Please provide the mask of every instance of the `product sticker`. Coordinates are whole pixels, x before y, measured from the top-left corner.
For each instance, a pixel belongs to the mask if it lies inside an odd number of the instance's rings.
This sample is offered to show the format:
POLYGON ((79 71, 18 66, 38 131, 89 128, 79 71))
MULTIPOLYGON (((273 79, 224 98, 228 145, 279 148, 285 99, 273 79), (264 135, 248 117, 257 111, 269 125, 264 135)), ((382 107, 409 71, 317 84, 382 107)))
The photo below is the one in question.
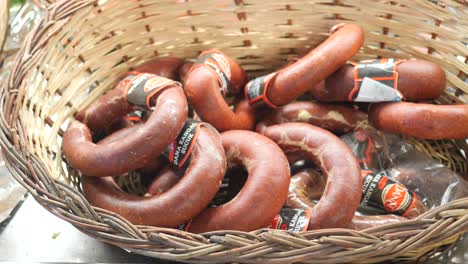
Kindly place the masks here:
POLYGON ((184 126, 174 142, 161 154, 165 155, 171 163, 179 168, 182 168, 189 157, 192 150, 194 146, 199 133, 201 127, 204 123, 188 118, 184 126))
POLYGON ((225 54, 219 51, 215 50, 210 50, 202 53, 198 58, 194 64, 191 69, 193 69, 199 66, 208 66, 208 68, 212 70, 216 73, 217 77, 220 87, 220 91, 224 98, 225 97, 230 96, 230 83, 231 73, 230 64, 225 54))
POLYGON ((397 90, 398 74, 396 68, 398 63, 393 60, 395 59, 385 59, 381 60, 376 60, 362 61, 354 65, 354 87, 348 97, 349 101, 360 102, 374 102, 397 101, 403 100, 403 95, 397 90))
POLYGON ((142 123, 144 119, 145 121, 146 116, 146 112, 142 110, 136 110, 124 117, 126 119, 133 122, 134 123, 142 123))
POLYGON ((405 217, 414 206, 417 198, 414 193, 410 191, 403 185, 388 177, 385 171, 377 173, 370 171, 363 171, 363 180, 362 199, 361 204, 366 206, 367 205, 381 208, 390 213, 397 213, 405 217))
POLYGON ((251 106, 255 108, 260 108, 266 105, 272 108, 278 108, 274 104, 270 102, 266 96, 266 94, 270 80, 277 74, 273 73, 268 75, 267 75, 256 78, 247 83, 245 87, 245 93, 248 101, 251 106))
POLYGON ((188 232, 191 224, 192 222, 192 220, 190 220, 190 221, 184 224, 179 225, 176 229, 180 229, 179 230, 188 232))
POLYGON ((150 99, 158 92, 165 88, 173 86, 178 86, 182 87, 180 83, 154 74, 144 73, 138 73, 132 77, 126 84, 126 99, 129 104, 133 106, 144 107, 151 110, 151 104, 150 99))
POLYGON ((311 217, 309 209, 300 209, 286 208, 282 208, 280 212, 274 218, 272 222, 268 228, 295 231, 299 232, 300 231, 306 231, 309 224, 310 218, 311 217))

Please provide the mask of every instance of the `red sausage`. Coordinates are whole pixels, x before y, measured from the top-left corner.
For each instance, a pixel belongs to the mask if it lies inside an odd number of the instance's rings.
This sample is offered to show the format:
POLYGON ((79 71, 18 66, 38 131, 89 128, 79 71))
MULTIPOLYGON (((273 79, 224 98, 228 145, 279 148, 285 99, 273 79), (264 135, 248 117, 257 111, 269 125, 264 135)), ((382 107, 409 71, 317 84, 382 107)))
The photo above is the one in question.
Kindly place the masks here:
POLYGON ((420 139, 464 139, 468 138, 468 105, 443 105, 421 104, 402 102, 396 103, 381 103, 372 105, 369 111, 369 121, 377 129, 393 133, 414 137, 420 139))
MULTIPOLYGON (((395 64, 395 69, 398 74, 396 88, 404 97, 404 99, 409 101, 434 99, 440 96, 444 91, 446 84, 446 78, 444 70, 438 65, 427 61, 419 60, 406 60, 395 64)), ((322 83, 311 89, 313 96, 320 101, 329 102, 349 101, 349 97, 355 86, 355 67, 351 64, 346 64, 340 68, 322 83)))
POLYGON ((151 183, 148 188, 147 193, 151 195, 156 196, 161 194, 167 191, 173 187, 180 180, 183 175, 183 173, 181 176, 181 171, 177 171, 169 166, 164 167, 161 171, 155 178, 151 183))
MULTIPOLYGON (((291 182, 289 189, 288 199, 286 205, 288 207, 314 210, 313 209, 316 206, 313 200, 318 200, 324 191, 323 178, 316 170, 307 169, 298 173, 291 177, 291 182)), ((361 230, 385 224, 394 223, 398 223, 409 220, 407 218, 396 215, 389 214, 385 215, 368 215, 364 216, 355 214, 347 228, 355 230, 361 230)))
MULTIPOLYGON (((364 42, 364 32, 362 28, 354 24, 344 24, 339 27, 321 44, 296 62, 284 68, 270 76, 270 80, 266 81, 265 94, 267 101, 273 106, 281 106, 291 102, 329 76, 356 54, 364 42)), ((249 84, 246 85, 246 96, 249 97, 249 84)))
POLYGON ((336 136, 325 130, 308 124, 298 123, 286 123, 288 124, 273 125, 264 130, 264 135, 268 137, 278 144, 286 155, 293 154, 303 154, 307 160, 313 161, 322 171, 327 179, 327 183, 325 189, 324 194, 317 205, 312 209, 309 229, 331 228, 338 227, 346 227, 352 219, 360 203, 362 188, 361 170, 358 162, 350 148, 336 136))
POLYGON ((214 208, 208 208, 193 220, 189 227, 190 232, 198 233, 216 230, 231 230, 250 231, 261 228, 268 225, 284 204, 287 198, 290 175, 288 162, 281 150, 275 143, 260 134, 248 131, 230 131, 222 133, 222 141, 228 161, 228 167, 239 165, 244 166, 248 173, 248 178, 240 193, 233 199, 229 202, 214 208))
MULTIPOLYGON (((207 63, 195 63, 191 68, 186 80, 184 89, 188 100, 202 120, 208 122, 220 131, 238 129, 249 130, 253 129, 255 121, 253 110, 246 102, 241 102, 237 104, 234 111, 231 110, 219 88, 223 86, 217 73, 207 63)), ((238 94, 246 81, 246 75, 242 68, 237 63, 227 56, 219 51, 209 51, 202 53, 201 58, 208 55, 214 56, 219 62, 218 64, 225 74, 229 88, 227 92, 233 94, 238 94)), ((215 60, 206 60, 210 62, 215 60)))
POLYGON ((191 160, 183 178, 169 190, 158 196, 146 197, 142 197, 126 193, 119 189, 111 177, 83 177, 83 190, 86 198, 92 205, 112 211, 119 214, 134 224, 148 225, 162 227, 175 227, 188 221, 202 211, 214 197, 219 188, 226 170, 226 159, 219 134, 214 129, 204 126, 202 126, 195 145, 191 153, 191 160))
POLYGON ((356 129, 356 128, 367 120, 367 116, 364 112, 348 107, 337 105, 308 102, 293 102, 275 110, 262 121, 257 124, 256 130, 261 133, 269 125, 292 122, 302 122, 311 124, 325 129, 337 134, 344 134, 356 129))
POLYGON ((165 57, 163 58, 159 58, 155 60, 146 63, 140 66, 135 69, 136 72, 146 73, 150 73, 154 74, 170 79, 175 80, 179 80, 179 69, 184 65, 184 60, 180 58, 174 57, 165 57))
MULTIPOLYGON (((172 86, 155 95, 152 100, 155 102, 155 109, 146 122, 140 125, 136 125, 137 128, 134 134, 125 140, 102 145, 97 145, 92 142, 91 131, 86 125, 78 121, 74 121, 64 134, 62 146, 63 152, 68 163, 73 167, 78 169, 84 174, 90 176, 116 176, 135 169, 141 168, 150 160, 157 156, 170 144, 174 141, 184 124, 187 114, 187 102, 181 88, 176 86, 172 86)), ((92 117, 99 117, 99 112, 96 113, 97 109, 104 110, 103 112, 111 112, 115 109, 129 109, 129 107, 123 107, 119 105, 114 101, 104 101, 100 99, 97 104, 90 107, 95 111, 90 111, 92 117)), ((110 92, 120 91, 122 95, 118 96, 114 92, 112 96, 122 97, 124 101, 118 100, 119 104, 128 105, 124 98, 124 92, 119 89, 115 89, 110 92)), ((85 120, 91 121, 89 116, 85 116, 85 120)), ((100 125, 93 120, 95 127, 100 125)), ((110 114, 108 115, 115 116, 114 121, 116 120, 117 116, 110 114)), ((102 123, 113 123, 109 121, 102 123)), ((121 112, 122 116, 126 112, 121 112)))
POLYGON ((193 62, 186 62, 180 67, 178 72, 180 81, 184 84, 185 84, 188 74, 189 73, 192 66, 193 66, 193 62))

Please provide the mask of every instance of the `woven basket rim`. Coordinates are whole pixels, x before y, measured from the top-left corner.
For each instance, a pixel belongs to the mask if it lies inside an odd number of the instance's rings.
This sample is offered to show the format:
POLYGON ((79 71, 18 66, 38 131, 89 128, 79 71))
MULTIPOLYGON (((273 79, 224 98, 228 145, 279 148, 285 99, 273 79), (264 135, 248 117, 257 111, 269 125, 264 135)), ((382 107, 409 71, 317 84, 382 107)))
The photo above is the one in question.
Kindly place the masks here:
POLYGON ((10 0, 4 0, 6 1, 2 1, 0 8, 0 54, 3 50, 3 46, 7 36, 8 26, 9 12, 10 0))
POLYGON ((0 142, 5 161, 14 178, 25 187, 41 205, 55 215, 69 222, 83 232, 102 241, 107 242, 140 254, 166 259, 195 263, 254 262, 271 262, 314 261, 330 263, 330 259, 342 262, 375 262, 398 258, 413 258, 431 251, 445 244, 451 243, 468 230, 468 198, 460 199, 430 210, 416 219, 396 225, 390 224, 361 231, 356 231, 345 229, 328 229, 296 233, 286 231, 262 229, 250 232, 229 231, 225 230, 201 234, 194 234, 174 229, 140 226, 133 225, 115 213, 100 208, 92 207, 74 187, 61 181, 50 177, 45 165, 21 140, 25 132, 20 122, 19 110, 16 106, 21 103, 26 88, 24 77, 39 52, 47 43, 75 13, 98 4, 97 0, 60 0, 49 7, 47 15, 34 28, 28 36, 16 59, 11 75, 1 94, 0 142))

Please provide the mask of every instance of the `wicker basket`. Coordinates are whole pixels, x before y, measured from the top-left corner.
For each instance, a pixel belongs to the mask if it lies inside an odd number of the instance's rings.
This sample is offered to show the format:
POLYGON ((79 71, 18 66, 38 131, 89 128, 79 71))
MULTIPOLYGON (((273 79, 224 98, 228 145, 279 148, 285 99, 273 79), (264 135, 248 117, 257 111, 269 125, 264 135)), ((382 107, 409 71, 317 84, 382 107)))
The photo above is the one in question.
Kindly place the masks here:
MULTIPOLYGON (((443 66, 447 72, 449 89, 440 102, 449 103, 467 99, 468 85, 465 81, 468 73, 467 56, 468 17, 466 2, 450 0, 435 2, 424 0, 403 0, 385 1, 363 0, 320 1, 196 0, 188 3, 176 4, 172 1, 118 1, 62 0, 49 6, 49 12, 27 37, 1 95, 0 141, 5 162, 15 178, 26 187, 38 202, 53 214, 69 222, 88 235, 140 254, 161 258, 196 263, 221 263, 225 262, 260 263, 268 262, 283 263, 299 262, 322 263, 374 262, 396 259, 414 259, 434 253, 468 231, 468 199, 461 199, 431 210, 415 220, 395 225, 386 225, 358 232, 345 229, 330 229, 297 233, 263 229, 252 232, 220 231, 197 235, 172 229, 133 225, 117 214, 91 206, 81 194, 79 173, 65 165, 60 151, 61 136, 77 110, 84 108, 115 84, 121 75, 134 66, 159 56, 195 57, 200 51, 215 47, 222 50, 242 64, 252 76, 266 73, 284 65, 290 57, 302 54, 325 39, 331 26, 339 22, 354 21, 366 29, 366 43, 355 59, 375 58, 380 56, 400 58, 416 57, 435 62, 443 66)), ((433 146, 438 155, 458 164, 453 168, 466 169, 466 157, 459 153, 461 149, 468 149, 465 141, 438 141, 426 143, 433 146)))

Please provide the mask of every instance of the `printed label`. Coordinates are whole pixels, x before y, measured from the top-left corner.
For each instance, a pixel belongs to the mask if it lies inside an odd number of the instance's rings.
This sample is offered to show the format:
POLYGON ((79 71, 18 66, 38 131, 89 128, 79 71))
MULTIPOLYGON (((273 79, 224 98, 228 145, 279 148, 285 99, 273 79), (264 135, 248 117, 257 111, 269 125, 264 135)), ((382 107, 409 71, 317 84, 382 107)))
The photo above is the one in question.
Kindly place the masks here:
POLYGON ((374 173, 370 171, 365 171, 363 174, 362 205, 367 205, 381 208, 390 213, 396 213, 405 216, 414 206, 416 199, 415 194, 411 192, 403 185, 388 177, 384 171, 378 173, 374 173))
POLYGON ((147 109, 151 109, 150 99, 158 92, 162 89, 175 85, 181 86, 181 84, 172 80, 154 74, 144 73, 139 73, 133 76, 126 84, 126 98, 128 103, 133 106, 143 107, 147 107, 147 109))
POLYGON ((231 71, 229 62, 225 55, 218 51, 206 51, 200 55, 192 67, 193 70, 197 66, 206 65, 216 73, 220 87, 221 94, 225 97, 230 96, 230 85, 231 71))
POLYGON ((272 108, 276 108, 276 106, 271 103, 266 97, 266 93, 268 86, 269 81, 273 78, 276 73, 273 73, 268 75, 259 77, 254 79, 247 83, 245 90, 245 93, 250 105, 256 108, 262 107, 266 105, 272 108))
POLYGON ((200 128, 204 123, 188 118, 184 126, 174 142, 169 146, 163 154, 167 157, 171 163, 179 168, 183 166, 188 159, 198 136, 200 128))
POLYGON ((309 224, 310 218, 310 210, 306 209, 283 208, 274 218, 272 222, 268 228, 275 229, 288 230, 300 232, 298 231, 306 231, 309 224))
POLYGON ((397 90, 398 73, 396 70, 396 63, 392 58, 387 60, 377 60, 363 61, 355 65, 354 70, 354 77, 355 85, 349 96, 349 101, 360 102, 373 102, 396 101, 401 101, 403 98, 402 94, 397 90))

